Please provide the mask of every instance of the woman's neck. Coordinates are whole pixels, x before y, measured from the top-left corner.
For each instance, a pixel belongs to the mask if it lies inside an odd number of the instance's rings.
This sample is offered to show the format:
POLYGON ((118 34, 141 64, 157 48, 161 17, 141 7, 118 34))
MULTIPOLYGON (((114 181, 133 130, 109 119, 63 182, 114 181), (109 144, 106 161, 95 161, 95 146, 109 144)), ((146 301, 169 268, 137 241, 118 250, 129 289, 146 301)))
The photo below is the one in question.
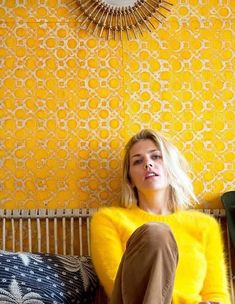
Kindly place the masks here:
POLYGON ((144 210, 151 213, 158 214, 167 214, 171 213, 171 212, 168 207, 169 196, 168 191, 162 193, 156 192, 145 194, 143 193, 139 193, 139 207, 144 210))

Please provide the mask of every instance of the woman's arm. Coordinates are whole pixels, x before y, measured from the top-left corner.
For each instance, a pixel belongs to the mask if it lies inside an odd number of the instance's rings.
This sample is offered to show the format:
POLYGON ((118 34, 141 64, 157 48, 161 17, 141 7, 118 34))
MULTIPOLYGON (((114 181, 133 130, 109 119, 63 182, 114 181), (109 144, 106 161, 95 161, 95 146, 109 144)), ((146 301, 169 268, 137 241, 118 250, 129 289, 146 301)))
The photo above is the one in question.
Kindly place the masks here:
POLYGON ((108 216, 101 210, 93 216, 91 223, 91 254, 94 266, 97 274, 109 298, 111 295, 116 275, 123 253, 123 251, 118 231, 116 226, 108 216))
POLYGON ((222 235, 222 232, 218 223, 215 219, 211 218, 209 228, 205 240, 205 254, 207 262, 207 272, 202 291, 201 292, 202 300, 206 302, 209 301, 216 301, 221 302, 225 304, 231 304, 230 300, 228 288, 227 267, 225 263, 224 247, 222 235))

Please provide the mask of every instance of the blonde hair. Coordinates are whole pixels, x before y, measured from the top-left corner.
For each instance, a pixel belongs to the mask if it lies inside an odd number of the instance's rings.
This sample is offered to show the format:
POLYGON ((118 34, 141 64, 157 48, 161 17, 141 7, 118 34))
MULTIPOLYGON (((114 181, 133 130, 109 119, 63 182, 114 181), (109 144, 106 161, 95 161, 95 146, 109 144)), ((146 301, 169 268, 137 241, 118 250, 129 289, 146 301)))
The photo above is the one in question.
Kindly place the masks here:
POLYGON ((134 204, 138 204, 138 194, 137 189, 132 187, 131 183, 131 179, 129 174, 130 162, 130 151, 134 144, 142 140, 152 140, 160 150, 162 154, 163 163, 167 171, 169 181, 170 193, 170 198, 168 205, 169 210, 173 212, 180 209, 184 209, 192 206, 193 202, 197 202, 197 199, 194 193, 192 184, 191 180, 188 175, 189 168, 187 162, 183 156, 174 145, 167 140, 164 136, 149 129, 144 129, 132 137, 128 142, 125 147, 125 153, 123 161, 122 191, 121 201, 122 205, 127 208, 134 204))

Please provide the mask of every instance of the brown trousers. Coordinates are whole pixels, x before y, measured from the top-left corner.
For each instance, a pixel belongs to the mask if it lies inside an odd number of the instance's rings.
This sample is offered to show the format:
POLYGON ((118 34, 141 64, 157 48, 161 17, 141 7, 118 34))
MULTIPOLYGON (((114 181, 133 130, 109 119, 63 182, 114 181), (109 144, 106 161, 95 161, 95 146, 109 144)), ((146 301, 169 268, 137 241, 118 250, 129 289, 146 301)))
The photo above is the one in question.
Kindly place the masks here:
POLYGON ((166 224, 160 223, 153 222, 142 225, 132 234, 127 243, 126 250, 122 258, 115 281, 113 292, 111 298, 110 304, 170 304, 172 301, 172 295, 176 268, 178 261, 178 250, 176 242, 170 229, 166 224))

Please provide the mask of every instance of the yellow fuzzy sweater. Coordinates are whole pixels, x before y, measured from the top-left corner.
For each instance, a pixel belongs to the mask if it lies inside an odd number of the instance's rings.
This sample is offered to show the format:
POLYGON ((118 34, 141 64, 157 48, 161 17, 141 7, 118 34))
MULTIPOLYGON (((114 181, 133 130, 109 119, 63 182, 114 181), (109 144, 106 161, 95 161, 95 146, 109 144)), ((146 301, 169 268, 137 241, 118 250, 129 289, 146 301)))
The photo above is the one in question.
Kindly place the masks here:
POLYGON ((215 219, 208 215, 195 211, 179 211, 175 213, 167 215, 158 215, 149 213, 135 206, 128 209, 119 207, 104 208, 99 211, 93 216, 91 224, 91 253, 94 265, 99 278, 108 296, 112 295, 111 294, 118 267, 126 246, 127 241, 131 234, 140 226, 145 223, 154 221, 166 223, 170 226, 176 240, 179 252, 179 262, 177 268, 174 287, 173 298, 173 304, 197 304, 201 301, 210 300, 230 304, 227 279, 226 274, 226 267, 223 249, 222 237, 219 225, 215 219))

